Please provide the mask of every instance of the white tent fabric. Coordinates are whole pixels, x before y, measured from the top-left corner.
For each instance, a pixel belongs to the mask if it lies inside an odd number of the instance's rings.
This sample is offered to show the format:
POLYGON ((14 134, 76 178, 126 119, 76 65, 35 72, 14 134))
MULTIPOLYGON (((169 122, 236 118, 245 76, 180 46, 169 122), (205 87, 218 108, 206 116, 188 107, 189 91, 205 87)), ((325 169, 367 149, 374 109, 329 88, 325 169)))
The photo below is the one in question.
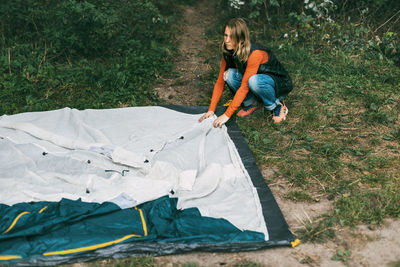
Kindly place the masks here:
POLYGON ((212 128, 213 117, 198 124, 199 115, 192 115, 161 107, 134 107, 127 108, 100 110, 79 110, 67 108, 51 111, 24 113, 0 117, 0 203, 11 205, 22 202, 37 201, 58 201, 65 198, 90 202, 100 202, 111 201, 123 208, 131 207, 167 195, 178 198, 178 208, 183 209, 193 207, 197 207, 202 215, 217 218, 224 218, 240 229, 261 232, 268 241, 268 233, 257 193, 233 143, 228 134, 225 126, 221 128, 212 128))

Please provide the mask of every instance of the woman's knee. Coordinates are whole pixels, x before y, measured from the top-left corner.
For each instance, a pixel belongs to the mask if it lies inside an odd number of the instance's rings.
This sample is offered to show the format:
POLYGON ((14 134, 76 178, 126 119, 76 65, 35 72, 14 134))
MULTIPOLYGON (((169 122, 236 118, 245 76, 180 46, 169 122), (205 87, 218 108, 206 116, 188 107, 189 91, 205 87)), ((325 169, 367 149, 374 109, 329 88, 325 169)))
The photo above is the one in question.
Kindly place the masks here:
POLYGON ((227 81, 228 79, 229 69, 225 71, 223 77, 224 81, 227 81))
POLYGON ((265 93, 270 91, 274 91, 274 83, 272 79, 264 79, 267 78, 262 75, 256 74, 255 74, 251 76, 248 81, 248 85, 250 90, 258 94, 262 94, 265 90, 265 93))
POLYGON ((255 75, 257 74, 253 75, 249 78, 248 83, 249 88, 253 88, 257 87, 257 75, 255 75))
POLYGON ((224 77, 223 75, 224 80, 228 85, 230 87, 233 89, 235 89, 239 88, 241 83, 242 77, 241 75, 238 75, 238 73, 237 69, 231 68, 230 68, 224 72, 224 77))
POLYGON ((249 89, 255 93, 259 93, 261 89, 260 88, 260 84, 259 84, 260 82, 258 78, 258 75, 256 74, 250 77, 248 81, 248 85, 249 89))
POLYGON ((233 80, 234 79, 235 69, 230 68, 228 69, 224 72, 224 77, 223 75, 224 81, 229 82, 233 80))

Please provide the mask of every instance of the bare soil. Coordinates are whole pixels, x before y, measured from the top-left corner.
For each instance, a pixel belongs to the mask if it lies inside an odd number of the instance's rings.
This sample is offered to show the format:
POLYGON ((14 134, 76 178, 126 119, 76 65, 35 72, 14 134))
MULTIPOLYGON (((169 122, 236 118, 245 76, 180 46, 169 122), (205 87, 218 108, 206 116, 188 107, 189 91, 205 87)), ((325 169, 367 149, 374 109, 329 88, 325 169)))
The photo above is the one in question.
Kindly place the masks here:
MULTIPOLYGON (((305 243, 293 248, 284 247, 267 249, 251 252, 229 253, 194 253, 157 257, 156 261, 159 266, 180 266, 194 263, 200 266, 228 266, 239 265, 248 262, 257 263, 263 266, 343 266, 347 264, 351 266, 399 266, 400 254, 400 220, 387 219, 381 228, 361 225, 354 229, 344 228, 336 229, 337 237, 333 240, 321 244, 317 243, 305 243), (343 261, 333 261, 332 258, 339 250, 344 251, 351 250, 351 256, 343 259, 343 261)), ((212 69, 209 64, 205 63, 205 58, 208 41, 205 37, 205 31, 213 22, 212 4, 207 0, 199 0, 194 6, 184 6, 184 18, 181 27, 182 34, 179 38, 179 55, 174 62, 176 77, 170 78, 163 78, 156 88, 158 95, 169 103, 181 105, 195 105, 204 100, 210 88, 203 88, 203 83, 199 80, 212 69)), ((314 203, 302 202, 296 202, 283 198, 289 191, 291 186, 286 179, 275 177, 276 171, 265 166, 260 166, 264 178, 272 178, 275 182, 269 185, 292 231, 303 228, 306 223, 314 221, 321 214, 332 212, 333 202, 325 198, 317 199, 314 203)))
POLYGON ((162 78, 155 90, 159 97, 166 100, 169 104, 184 105, 195 105, 199 103, 199 99, 204 98, 207 92, 207 88, 202 87, 201 77, 211 69, 210 65, 205 63, 206 59, 203 53, 206 49, 207 45, 207 41, 205 37, 205 30, 212 22, 209 12, 210 5, 205 1, 200 1, 196 6, 186 6, 180 31, 182 32, 178 40, 179 46, 178 48, 179 54, 174 61, 174 70, 171 78, 162 78))

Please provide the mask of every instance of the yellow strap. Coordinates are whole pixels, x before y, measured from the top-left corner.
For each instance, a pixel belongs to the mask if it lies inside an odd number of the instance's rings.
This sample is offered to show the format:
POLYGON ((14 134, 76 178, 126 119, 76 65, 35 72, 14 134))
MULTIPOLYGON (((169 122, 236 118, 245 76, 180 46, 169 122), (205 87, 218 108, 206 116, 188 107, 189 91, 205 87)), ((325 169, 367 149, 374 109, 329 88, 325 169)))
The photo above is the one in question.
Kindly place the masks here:
POLYGON ((143 213, 141 209, 139 209, 140 214, 142 222, 144 232, 144 236, 147 236, 147 228, 146 223, 144 218, 143 213))
POLYGON ((63 255, 80 252, 98 249, 98 248, 102 248, 108 246, 119 243, 133 237, 141 237, 140 235, 136 235, 132 234, 123 237, 117 240, 112 241, 95 245, 79 248, 64 250, 61 251, 47 252, 43 254, 44 256, 59 255, 63 255))
MULTIPOLYGON (((79 248, 65 250, 61 251, 49 252, 43 254, 44 256, 55 255, 62 255, 80 252, 91 250, 93 250, 104 247, 119 243, 133 237, 142 237, 139 235, 132 234, 123 237, 117 240, 112 241, 95 245, 79 248)), ((29 212, 22 212, 15 218, 13 222, 7 230, 2 233, 4 234, 10 231, 15 225, 21 216, 31 213, 29 212)), ((139 211, 141 218, 143 227, 144 235, 145 236, 147 236, 147 228, 143 213, 141 209, 137 209, 137 207, 134 208, 139 211)), ((20 256, 12 255, 8 256, 0 256, 0 260, 18 259, 21 258, 20 256)), ((40 210, 39 213, 41 213, 48 207, 46 206, 40 210)))
POLYGON ((0 260, 7 260, 16 259, 20 259, 23 257, 16 255, 9 255, 5 256, 0 256, 0 260))
POLYGON ((21 217, 24 215, 31 213, 26 211, 21 213, 14 219, 14 220, 7 230, 6 230, 1 234, 5 234, 9 232, 15 225, 20 218, 21 217))
POLYGON ((230 105, 233 99, 231 99, 227 101, 223 106, 224 106, 226 107, 230 105))
POLYGON ((139 211, 141 217, 142 223, 144 234, 144 236, 147 236, 147 228, 143 213, 141 209, 139 209, 135 206, 134 208, 139 211))
POLYGON ((39 213, 42 213, 46 208, 47 210, 47 206, 46 206, 40 210, 39 213))
MULTIPOLYGON (((49 252, 43 254, 44 256, 55 255, 62 255, 80 252, 91 250, 93 250, 104 247, 119 243, 127 239, 134 237, 141 237, 141 235, 138 235, 133 234, 125 236, 123 238, 116 240, 108 242, 90 246, 80 248, 65 250, 61 251, 49 252)), ((139 211, 141 218, 143 227, 144 235, 145 236, 147 236, 147 228, 146 224, 142 210, 135 207, 135 209, 139 211)))
POLYGON ((291 243, 293 248, 299 245, 301 242, 299 239, 297 239, 292 242, 291 243))

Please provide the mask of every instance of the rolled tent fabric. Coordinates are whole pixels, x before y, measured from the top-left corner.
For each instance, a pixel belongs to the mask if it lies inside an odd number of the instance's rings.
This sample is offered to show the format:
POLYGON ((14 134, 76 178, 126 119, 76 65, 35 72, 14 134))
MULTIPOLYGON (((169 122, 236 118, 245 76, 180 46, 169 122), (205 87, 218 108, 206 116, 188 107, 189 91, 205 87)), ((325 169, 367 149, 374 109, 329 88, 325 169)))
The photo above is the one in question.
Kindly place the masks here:
POLYGON ((0 262, 20 264, 29 263, 49 264, 101 258, 146 254, 160 255, 195 250, 246 250, 275 245, 290 245, 293 237, 271 193, 265 183, 236 125, 232 122, 220 129, 212 126, 213 117, 198 123, 199 114, 205 111, 206 107, 152 106, 97 110, 79 110, 67 108, 57 110, 0 116, 0 217, 0 262))

